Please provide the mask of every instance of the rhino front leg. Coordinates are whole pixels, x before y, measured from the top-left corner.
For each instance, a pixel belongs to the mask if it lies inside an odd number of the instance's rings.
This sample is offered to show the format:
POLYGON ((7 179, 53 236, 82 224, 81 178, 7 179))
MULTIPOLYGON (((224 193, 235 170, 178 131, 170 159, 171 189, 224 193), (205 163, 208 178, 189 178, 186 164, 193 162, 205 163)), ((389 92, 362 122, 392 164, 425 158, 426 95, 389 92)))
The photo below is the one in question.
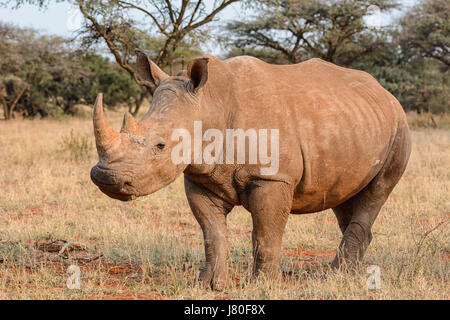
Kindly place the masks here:
POLYGON ((278 270, 281 251, 282 239, 287 221, 291 210, 293 191, 291 187, 287 184, 282 182, 266 181, 259 181, 253 183, 248 189, 248 203, 246 206, 252 215, 253 225, 253 231, 252 235, 254 263, 253 273, 256 277, 262 273, 269 277, 274 277, 278 276, 278 270))
POLYGON ((200 281, 215 290, 222 290, 227 282, 227 272, 226 261, 228 249, 228 244, 226 218, 228 213, 232 210, 233 206, 218 197, 208 190, 197 184, 185 177, 185 189, 188 201, 195 217, 202 229, 204 237, 206 264, 200 275, 200 281))

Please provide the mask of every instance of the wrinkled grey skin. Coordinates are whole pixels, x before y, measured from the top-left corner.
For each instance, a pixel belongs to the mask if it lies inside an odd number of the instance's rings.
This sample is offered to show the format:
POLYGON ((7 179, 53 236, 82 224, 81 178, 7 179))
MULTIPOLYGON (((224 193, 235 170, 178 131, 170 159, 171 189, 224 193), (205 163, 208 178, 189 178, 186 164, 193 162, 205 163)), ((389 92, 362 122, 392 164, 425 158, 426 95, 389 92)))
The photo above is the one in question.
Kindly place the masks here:
POLYGON ((185 76, 169 77, 142 53, 138 52, 137 68, 141 79, 156 87, 151 107, 147 115, 138 123, 127 113, 120 133, 115 132, 107 123, 103 114, 100 94, 94 109, 94 125, 99 162, 91 171, 92 180, 107 196, 124 201, 151 194, 172 182, 184 172, 186 195, 192 210, 203 231, 207 264, 199 276, 202 281, 216 289, 222 289, 227 279, 226 261, 228 249, 226 217, 233 207, 242 205, 252 214, 253 232, 254 275, 263 273, 272 277, 277 275, 283 234, 289 215, 319 212, 332 207, 344 235, 332 265, 336 268, 354 264, 362 258, 372 238, 371 228, 381 208, 406 168, 411 148, 409 131, 404 112, 397 100, 379 85, 375 79, 363 72, 347 69, 316 59, 292 66, 272 66, 252 57, 239 57, 223 61, 211 56, 192 61, 185 76), (262 165, 190 164, 175 165, 171 160, 171 151, 177 143, 170 139, 173 129, 185 128, 192 132, 195 120, 203 122, 203 132, 212 127, 224 132, 226 128, 280 129, 279 172, 270 176, 264 176, 259 172, 262 165))

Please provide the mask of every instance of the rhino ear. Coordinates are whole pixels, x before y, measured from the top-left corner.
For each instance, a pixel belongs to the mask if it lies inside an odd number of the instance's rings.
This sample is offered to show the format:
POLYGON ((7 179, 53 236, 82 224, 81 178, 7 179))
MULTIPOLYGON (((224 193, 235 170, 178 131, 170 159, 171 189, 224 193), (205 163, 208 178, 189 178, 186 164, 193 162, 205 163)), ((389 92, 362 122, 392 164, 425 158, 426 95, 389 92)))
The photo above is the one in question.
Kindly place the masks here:
POLYGON ((136 50, 137 59, 136 62, 137 73, 140 81, 142 81, 144 86, 149 87, 153 92, 155 88, 156 89, 163 80, 169 77, 166 73, 159 68, 145 53, 140 50, 136 50))
POLYGON ((201 88, 204 86, 208 79, 208 66, 209 58, 199 58, 199 59, 192 60, 188 66, 187 72, 187 76, 189 77, 194 92, 196 92, 201 88))

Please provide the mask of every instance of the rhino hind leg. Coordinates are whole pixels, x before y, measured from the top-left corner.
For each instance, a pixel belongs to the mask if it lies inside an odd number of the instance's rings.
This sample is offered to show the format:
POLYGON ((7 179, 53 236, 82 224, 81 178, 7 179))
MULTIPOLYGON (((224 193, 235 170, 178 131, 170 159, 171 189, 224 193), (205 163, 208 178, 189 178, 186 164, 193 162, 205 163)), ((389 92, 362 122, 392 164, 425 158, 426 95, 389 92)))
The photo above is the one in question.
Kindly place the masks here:
POLYGON ((407 127, 400 129, 395 138, 389 155, 386 160, 384 165, 378 174, 363 190, 344 203, 333 209, 336 216, 343 235, 343 237, 335 258, 332 264, 332 268, 338 268, 355 265, 362 259, 372 239, 371 229, 376 218, 385 202, 405 171, 411 150, 411 145, 409 131, 407 127))
POLYGON ((356 210, 354 207, 354 197, 343 204, 333 209, 338 221, 338 223, 343 234, 343 237, 339 246, 338 251, 332 264, 332 268, 350 267, 354 265, 363 258, 364 254, 372 239, 372 235, 371 230, 372 224, 379 212, 379 209, 365 208, 365 210, 356 210))

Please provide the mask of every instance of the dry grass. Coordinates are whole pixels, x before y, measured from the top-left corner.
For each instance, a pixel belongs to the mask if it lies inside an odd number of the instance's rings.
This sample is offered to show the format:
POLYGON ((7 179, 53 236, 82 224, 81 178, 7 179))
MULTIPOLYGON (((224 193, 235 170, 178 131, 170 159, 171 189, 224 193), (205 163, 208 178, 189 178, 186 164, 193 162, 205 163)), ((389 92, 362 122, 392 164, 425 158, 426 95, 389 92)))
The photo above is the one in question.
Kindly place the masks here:
MULTIPOLYGON (((450 131, 435 129, 418 129, 413 131, 414 144, 412 157, 406 173, 380 214, 374 227, 374 239, 365 258, 365 263, 379 265, 382 272, 382 289, 374 291, 367 291, 365 270, 355 274, 328 272, 328 265, 340 240, 340 232, 331 211, 305 216, 291 216, 283 242, 284 252, 281 264, 283 276, 281 281, 250 281, 251 257, 251 221, 249 213, 237 207, 229 217, 229 225, 231 246, 229 264, 231 275, 229 288, 223 292, 213 292, 196 285, 195 280, 204 258, 202 233, 187 205, 181 179, 158 193, 131 203, 121 203, 104 196, 90 181, 89 172, 96 159, 90 121, 73 119, 66 121, 0 121, 0 289, 0 299, 188 299, 449 299, 449 249, 450 131), (87 244, 89 252, 70 252, 63 258, 36 245, 45 242, 47 238, 61 239, 87 244), (67 266, 75 261, 79 254, 91 257, 92 261, 80 259, 82 278, 82 290, 70 290, 66 288, 67 266), (89 147, 64 147, 64 137, 70 137, 71 129, 78 138, 89 137, 89 147)), ((120 125, 120 117, 112 115, 112 122, 116 128, 120 125)))
POLYGON ((438 114, 434 114, 425 112, 420 114, 413 112, 407 112, 408 120, 410 127, 414 129, 423 128, 429 128, 450 129, 450 113, 438 114))

